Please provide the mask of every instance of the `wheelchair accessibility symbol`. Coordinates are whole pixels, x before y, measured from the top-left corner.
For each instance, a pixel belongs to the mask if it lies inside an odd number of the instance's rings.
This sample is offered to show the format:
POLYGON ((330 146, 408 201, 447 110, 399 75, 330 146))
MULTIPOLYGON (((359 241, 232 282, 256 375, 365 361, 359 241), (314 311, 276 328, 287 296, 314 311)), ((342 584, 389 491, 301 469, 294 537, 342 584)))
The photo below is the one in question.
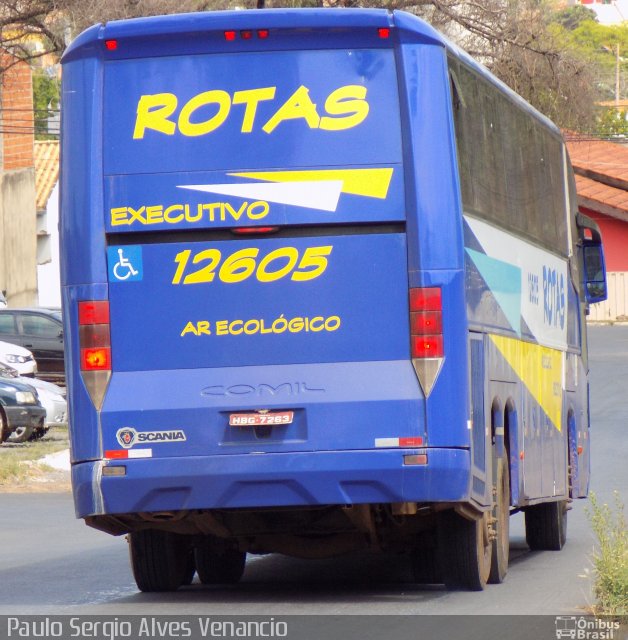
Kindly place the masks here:
POLYGON ((142 248, 139 246, 125 246, 123 247, 108 247, 108 260, 109 282, 126 282, 143 280, 142 248))

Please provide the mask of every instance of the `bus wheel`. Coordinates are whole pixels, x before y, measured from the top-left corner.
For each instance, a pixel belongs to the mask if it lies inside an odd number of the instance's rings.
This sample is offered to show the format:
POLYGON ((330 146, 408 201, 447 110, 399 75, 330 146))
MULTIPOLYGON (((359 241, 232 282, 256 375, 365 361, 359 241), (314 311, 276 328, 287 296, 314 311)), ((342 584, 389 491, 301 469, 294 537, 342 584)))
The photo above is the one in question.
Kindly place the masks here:
POLYGON ((491 567, 489 578, 489 582, 495 584, 503 582, 508 571, 509 549, 510 490, 508 457, 505 450, 500 457, 493 456, 496 463, 495 474, 495 503, 493 511, 493 518, 495 534, 492 544, 491 567))
POLYGON ((485 513, 483 517, 477 520, 469 520, 452 510, 439 513, 438 532, 439 554, 439 563, 442 571, 445 584, 449 589, 464 589, 478 591, 484 589, 489 577, 491 562, 491 544, 489 534, 489 514, 485 513))
POLYGON ((539 504, 525 508, 525 519, 526 541, 531 550, 561 550, 566 541, 567 525, 567 507, 569 503, 565 500, 539 504))
POLYGON ((158 530, 145 530, 132 533, 128 535, 131 563, 133 574, 138 588, 144 592, 152 592, 175 591, 181 586, 185 578, 189 552, 180 535, 158 530))
POLYGON ((442 582, 442 573, 440 569, 437 552, 436 538, 433 531, 420 533, 417 537, 417 546, 412 550, 411 559, 412 574, 415 582, 421 584, 436 584, 442 582))
POLYGON ((204 541, 196 546, 194 553, 197 573, 202 584, 226 584, 239 582, 244 572, 246 559, 246 553, 226 547, 225 544, 215 538, 208 536, 204 541))

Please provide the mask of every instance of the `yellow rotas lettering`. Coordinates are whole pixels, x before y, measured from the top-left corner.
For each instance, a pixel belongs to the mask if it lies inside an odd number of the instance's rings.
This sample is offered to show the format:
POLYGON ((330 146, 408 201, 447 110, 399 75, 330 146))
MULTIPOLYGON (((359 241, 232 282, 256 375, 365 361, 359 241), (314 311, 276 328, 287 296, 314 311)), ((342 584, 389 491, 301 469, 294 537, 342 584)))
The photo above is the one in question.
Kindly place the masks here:
POLYGON ((309 96, 309 90, 306 86, 301 85, 270 119, 263 127, 263 131, 270 134, 282 122, 286 120, 299 119, 304 119, 310 128, 318 128, 320 119, 316 109, 316 106, 311 100, 309 96))
POLYGON ((228 117, 231 105, 231 100, 229 94, 221 90, 214 90, 201 93, 194 97, 184 105, 179 116, 178 123, 180 132, 185 136, 194 137, 210 133, 222 125, 228 117), (189 120, 195 111, 200 108, 212 104, 218 105, 218 112, 206 121, 197 123, 193 123, 189 120))
POLYGON ((276 87, 268 87, 264 88, 254 89, 235 92, 233 98, 233 104, 245 104, 246 106, 241 129, 241 133, 248 133, 252 132, 256 113, 259 102, 273 99, 276 91, 276 87))
POLYGON ((320 121, 320 129, 332 131, 342 130, 352 128, 364 121, 368 114, 369 110, 369 105, 366 101, 366 87, 358 85, 347 85, 336 90, 330 94, 325 103, 325 111, 332 116, 343 116, 341 117, 333 117, 323 116, 320 121))
MULTIPOLYGON (((257 116, 261 104, 275 100, 277 88, 270 86, 237 91, 231 95, 223 90, 217 89, 200 92, 184 104, 176 118, 170 119, 177 109, 179 99, 172 93, 143 95, 139 98, 133 139, 144 139, 147 129, 171 136, 178 130, 183 136, 196 137, 208 134, 218 129, 231 117, 242 117, 240 128, 241 133, 252 133, 255 129, 257 116), (210 114, 203 119, 198 111, 207 108, 210 114), (240 109, 232 109, 232 105, 244 105, 244 112, 240 109)), ((310 129, 320 129, 328 131, 338 131, 356 127, 366 119, 370 107, 366 99, 367 87, 360 85, 347 85, 337 88, 328 95, 324 104, 325 115, 320 116, 316 104, 310 96, 309 88, 301 84, 286 101, 277 108, 261 129, 270 135, 284 120, 303 120, 310 129)))
POLYGON ((146 95, 141 96, 137 106, 137 114, 133 137, 135 139, 142 139, 147 128, 169 135, 174 135, 176 128, 176 124, 168 119, 173 113, 177 106, 177 98, 174 94, 168 93, 160 93, 162 94, 146 95))

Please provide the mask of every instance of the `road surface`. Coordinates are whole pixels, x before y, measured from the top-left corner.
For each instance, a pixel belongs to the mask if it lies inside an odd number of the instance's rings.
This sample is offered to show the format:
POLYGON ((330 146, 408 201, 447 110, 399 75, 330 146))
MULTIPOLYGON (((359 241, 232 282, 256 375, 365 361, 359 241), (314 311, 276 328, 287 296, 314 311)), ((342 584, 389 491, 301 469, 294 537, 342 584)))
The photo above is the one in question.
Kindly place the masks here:
MULTIPOLYGON (((522 514, 511 517, 511 567, 505 584, 491 585, 482 593, 448 592, 443 588, 411 584, 406 557, 361 555, 318 561, 304 561, 275 556, 253 557, 248 563, 242 583, 232 587, 206 587, 196 583, 171 594, 142 594, 137 591, 129 567, 125 540, 94 531, 75 519, 70 494, 1 494, 0 595, 0 614, 180 614, 242 614, 258 615, 307 614, 456 614, 559 615, 583 613, 592 602, 589 554, 594 544, 582 501, 577 501, 569 515, 568 543, 561 552, 530 552, 525 544, 522 514)), ((592 488, 604 502, 610 500, 614 489, 623 490, 624 502, 628 496, 628 392, 628 326, 591 327, 590 331, 592 431, 592 488)))

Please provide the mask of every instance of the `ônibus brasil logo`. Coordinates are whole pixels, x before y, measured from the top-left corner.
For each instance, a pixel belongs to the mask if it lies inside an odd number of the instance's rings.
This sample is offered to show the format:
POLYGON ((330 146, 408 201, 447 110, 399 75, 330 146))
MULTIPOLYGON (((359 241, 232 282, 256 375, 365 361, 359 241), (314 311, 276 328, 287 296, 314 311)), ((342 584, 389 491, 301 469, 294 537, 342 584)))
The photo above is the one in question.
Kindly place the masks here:
POLYGON ((186 441, 186 436, 184 431, 180 429, 161 431, 153 431, 139 432, 135 429, 131 427, 125 427, 117 430, 116 437, 120 445, 125 449, 129 449, 136 444, 146 443, 163 442, 165 443, 186 441))

